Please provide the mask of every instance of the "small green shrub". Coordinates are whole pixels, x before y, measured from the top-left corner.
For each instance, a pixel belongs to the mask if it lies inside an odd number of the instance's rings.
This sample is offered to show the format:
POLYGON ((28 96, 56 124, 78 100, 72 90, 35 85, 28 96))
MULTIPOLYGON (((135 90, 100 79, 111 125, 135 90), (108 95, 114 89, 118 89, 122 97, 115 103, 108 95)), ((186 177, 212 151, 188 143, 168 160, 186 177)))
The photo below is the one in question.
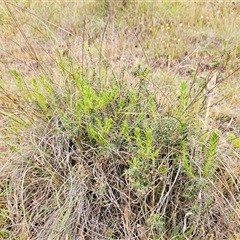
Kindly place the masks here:
MULTIPOLYGON (((137 236, 142 235, 137 229, 137 224, 141 224, 147 230, 151 231, 150 238, 160 236, 179 227, 171 225, 174 204, 183 204, 191 199, 197 205, 197 197, 203 186, 196 187, 201 174, 190 156, 191 149, 190 139, 193 132, 192 112, 187 112, 192 97, 187 93, 187 83, 182 82, 180 90, 180 107, 175 111, 176 117, 156 114, 157 106, 154 99, 154 95, 147 90, 148 83, 143 81, 143 73, 135 75, 141 86, 130 90, 124 83, 111 81, 108 85, 99 84, 99 82, 89 81, 95 74, 94 69, 91 75, 87 75, 71 66, 71 75, 68 65, 61 62, 60 69, 63 76, 68 72, 68 78, 61 87, 43 75, 35 78, 27 84, 27 88, 23 87, 25 83, 15 69, 14 74, 21 104, 27 114, 14 114, 9 119, 10 133, 13 128, 18 129, 15 143, 10 143, 14 146, 16 171, 21 175, 21 182, 13 184, 23 184, 25 190, 23 196, 19 200, 23 207, 24 220, 26 215, 38 230, 29 229, 29 234, 39 237, 47 235, 52 237, 61 236, 49 230, 50 225, 59 232, 65 232, 62 236, 75 236, 84 230, 85 234, 93 237, 95 233, 88 230, 93 227, 87 219, 92 218, 97 219, 100 213, 105 216, 101 221, 104 227, 100 228, 99 223, 95 222, 94 232, 113 238, 123 236, 124 226, 120 224, 117 228, 112 223, 120 221, 122 204, 130 204, 134 214, 129 215, 129 221, 137 236), (78 228, 72 225, 71 221, 77 221, 78 228), (125 198, 125 193, 130 193, 131 197, 125 198), (143 214, 142 218, 138 214, 139 210, 143 214), (34 196, 41 196, 40 201, 34 196), (28 135, 22 136, 21 131, 28 135), (107 216, 111 216, 110 223, 107 216), (98 209, 97 213, 92 209, 98 209)), ((217 166, 215 162, 218 135, 214 132, 209 142, 209 149, 203 164, 203 174, 205 178, 212 176, 217 166)), ((174 218, 179 219, 184 213, 178 210, 174 218)), ((17 196, 21 195, 20 191, 17 196)))

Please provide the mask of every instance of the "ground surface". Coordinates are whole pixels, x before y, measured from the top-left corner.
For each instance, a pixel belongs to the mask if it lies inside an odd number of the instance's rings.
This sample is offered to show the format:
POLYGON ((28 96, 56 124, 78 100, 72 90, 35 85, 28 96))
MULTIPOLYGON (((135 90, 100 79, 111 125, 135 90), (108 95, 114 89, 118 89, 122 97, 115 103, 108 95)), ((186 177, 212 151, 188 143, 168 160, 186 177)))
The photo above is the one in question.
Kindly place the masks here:
MULTIPOLYGON (((13 70, 16 69, 26 85, 39 75, 47 76, 56 84, 63 87, 70 75, 63 76, 59 74, 59 63, 74 61, 80 69, 94 69, 95 73, 108 84, 113 76, 117 79, 124 80, 130 89, 134 89, 142 79, 148 82, 148 90, 155 94, 161 114, 165 116, 170 116, 177 105, 177 101, 181 98, 181 82, 185 81, 194 96, 195 86, 204 86, 206 106, 193 117, 202 123, 200 129, 205 129, 209 133, 215 129, 219 131, 220 137, 219 149, 218 153, 224 167, 218 169, 223 176, 213 184, 220 195, 219 199, 226 199, 216 204, 216 213, 220 209, 234 209, 233 219, 239 222, 239 197, 237 193, 239 189, 240 159, 239 155, 240 143, 240 70, 240 6, 239 2, 227 3, 200 2, 196 3, 174 3, 151 1, 146 3, 138 1, 113 1, 79 2, 71 3, 50 1, 46 2, 32 1, 4 1, 0 3, 0 74, 1 88, 0 111, 0 132, 2 141, 0 141, 0 163, 2 186, 3 197, 0 196, 0 205, 5 210, 6 200, 6 194, 9 202, 14 201, 5 191, 5 181, 12 173, 14 166, 11 166, 11 161, 14 157, 10 144, 18 136, 13 129, 12 134, 5 131, 9 125, 8 120, 12 112, 17 115, 23 110, 15 82, 13 70)), ((229 228, 232 238, 224 236, 215 232, 221 232, 220 224, 217 220, 216 228, 214 233, 206 232, 207 239, 238 239, 240 230, 236 223, 235 231, 229 228)), ((10 228, 6 223, 3 228, 20 236, 24 239, 31 239, 31 232, 27 227, 22 229, 10 228)), ((16 225, 17 221, 14 216, 4 210, 2 215, 6 214, 16 225)), ((204 240, 204 228, 200 234, 204 240)), ((19 136, 24 137, 27 133, 22 132, 19 136)), ((205 222, 214 224, 209 212, 211 220, 205 222)), ((0 218, 0 225, 6 220, 0 218)), ((161 236, 169 236, 165 231, 161 236)), ((188 239, 183 236, 175 239, 188 239)), ((4 239, 7 233, 1 233, 4 239)), ((28 215, 21 222, 27 221, 28 215)), ((227 224, 223 230, 227 232, 227 224)), ((215 216, 216 220, 221 214, 215 216)))

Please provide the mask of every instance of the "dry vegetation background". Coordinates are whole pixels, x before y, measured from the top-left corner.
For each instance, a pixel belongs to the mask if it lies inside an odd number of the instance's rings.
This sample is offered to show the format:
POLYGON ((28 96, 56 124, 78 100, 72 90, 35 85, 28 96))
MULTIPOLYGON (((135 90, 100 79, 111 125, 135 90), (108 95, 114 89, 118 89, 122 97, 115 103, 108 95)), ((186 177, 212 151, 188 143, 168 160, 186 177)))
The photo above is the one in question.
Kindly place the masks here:
POLYGON ((215 239, 240 239, 240 155, 240 108, 240 3, 209 1, 196 2, 140 1, 121 0, 117 1, 101 0, 69 2, 61 1, 1 1, 0 6, 0 195, 0 239, 215 239), (83 106, 76 98, 83 100, 83 106))

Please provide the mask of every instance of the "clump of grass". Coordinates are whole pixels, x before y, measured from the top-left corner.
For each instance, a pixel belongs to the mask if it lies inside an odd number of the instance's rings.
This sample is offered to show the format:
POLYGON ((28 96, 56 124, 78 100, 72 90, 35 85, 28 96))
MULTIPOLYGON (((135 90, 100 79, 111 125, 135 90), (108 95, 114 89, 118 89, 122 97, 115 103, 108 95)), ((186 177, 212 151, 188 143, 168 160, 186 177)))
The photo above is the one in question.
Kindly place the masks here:
POLYGON ((11 103, 16 107, 5 111, 9 126, 5 131, 6 137, 14 133, 15 139, 8 141, 12 154, 12 174, 9 181, 7 195, 10 201, 6 206, 12 224, 7 230, 25 239, 54 238, 62 239, 69 238, 99 238, 104 239, 145 238, 149 239, 194 236, 204 236, 200 229, 201 223, 197 220, 202 219, 210 211, 214 200, 208 195, 202 200, 199 195, 211 188, 206 182, 209 178, 213 179, 218 167, 216 156, 219 136, 214 132, 208 143, 199 140, 193 147, 191 141, 197 137, 194 116, 189 110, 191 95, 187 95, 187 85, 183 82, 180 89, 179 107, 169 116, 159 112, 155 97, 148 89, 148 82, 143 79, 143 74, 139 75, 139 85, 134 89, 129 89, 125 82, 112 78, 107 84, 101 79, 97 81, 95 70, 85 72, 77 67, 72 60, 71 64, 61 62, 59 71, 63 78, 67 75, 61 87, 46 76, 41 75, 33 79, 27 86, 23 78, 14 70, 19 101, 11 103), (206 159, 201 162, 194 159, 200 156, 206 159), (198 148, 198 154, 194 153, 194 148, 198 148), (16 108, 24 110, 16 113, 16 108))

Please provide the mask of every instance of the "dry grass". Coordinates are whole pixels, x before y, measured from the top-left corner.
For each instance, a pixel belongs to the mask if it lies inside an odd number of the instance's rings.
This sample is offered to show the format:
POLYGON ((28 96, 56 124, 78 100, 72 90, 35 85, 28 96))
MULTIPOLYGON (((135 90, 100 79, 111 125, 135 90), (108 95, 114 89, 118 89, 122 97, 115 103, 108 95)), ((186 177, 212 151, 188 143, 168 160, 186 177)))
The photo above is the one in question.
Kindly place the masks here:
POLYGON ((240 3, 217 3, 209 2, 193 3, 143 2, 123 0, 114 2, 106 0, 94 2, 44 2, 30 1, 13 3, 3 1, 0 6, 0 46, 0 120, 1 124, 0 161, 0 239, 187 239, 240 239, 239 159, 240 137, 239 99, 240 33, 240 3))

